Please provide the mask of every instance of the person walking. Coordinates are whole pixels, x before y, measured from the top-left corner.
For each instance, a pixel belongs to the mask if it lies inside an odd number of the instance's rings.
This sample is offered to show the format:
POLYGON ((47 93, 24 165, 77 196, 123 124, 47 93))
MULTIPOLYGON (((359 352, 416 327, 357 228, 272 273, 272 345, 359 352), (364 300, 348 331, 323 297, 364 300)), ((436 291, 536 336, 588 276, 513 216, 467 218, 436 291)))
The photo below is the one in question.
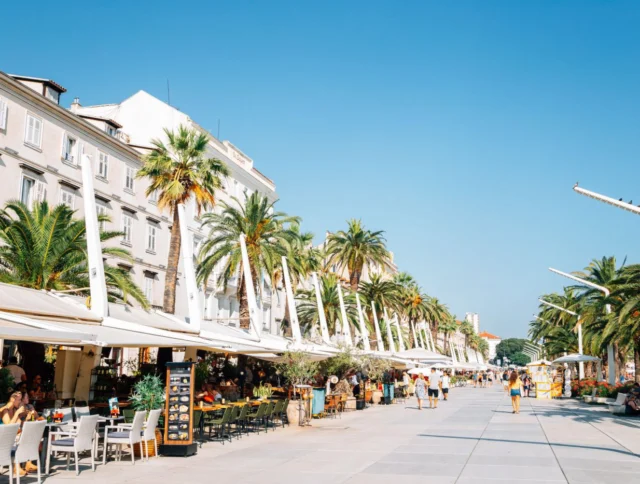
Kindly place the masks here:
POLYGON ((512 402, 513 413, 518 414, 520 409, 520 399, 523 392, 523 384, 516 371, 512 371, 512 372, 509 378, 509 385, 508 385, 512 402))
POLYGON ((450 383, 450 377, 448 372, 447 372, 442 376, 441 383, 441 387, 443 395, 444 401, 448 400, 449 387, 450 383))
POLYGON ((474 387, 477 387, 478 379, 478 374, 477 372, 473 372, 473 375, 474 387))
POLYGON ((435 368, 431 368, 431 372, 429 376, 429 384, 428 393, 430 408, 436 409, 438 404, 439 392, 441 388, 442 384, 440 375, 435 368))
POLYGON ((508 390, 509 374, 507 370, 505 370, 502 375, 503 389, 504 387, 505 392, 508 392, 508 390))
POLYGON ((426 391, 426 383, 424 379, 424 376, 421 372, 415 382, 415 393, 418 403, 418 409, 422 411, 422 400, 424 400, 426 391))
POLYGON ((530 388, 531 384, 531 380, 528 374, 524 374, 523 381, 523 397, 529 397, 530 388))

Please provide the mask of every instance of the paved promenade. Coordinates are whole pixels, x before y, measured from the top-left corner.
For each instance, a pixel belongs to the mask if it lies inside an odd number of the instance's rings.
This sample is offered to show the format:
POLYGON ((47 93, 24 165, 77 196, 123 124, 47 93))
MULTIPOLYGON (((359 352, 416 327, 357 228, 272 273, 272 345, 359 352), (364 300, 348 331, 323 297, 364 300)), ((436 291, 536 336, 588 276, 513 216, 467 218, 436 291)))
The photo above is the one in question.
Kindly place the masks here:
POLYGON ((438 410, 417 410, 415 399, 387 407, 377 407, 348 414, 341 418, 316 421, 311 429, 293 427, 243 438, 230 444, 206 443, 194 458, 154 458, 150 463, 111 462, 95 471, 83 470, 79 478, 59 464, 58 471, 46 481, 52 484, 70 481, 156 483, 161 482, 288 483, 411 484, 508 482, 513 483, 640 483, 640 419, 614 418, 602 409, 567 401, 540 401, 524 398, 520 415, 511 414, 510 399, 497 387, 489 389, 452 389, 450 402, 441 401, 438 410))

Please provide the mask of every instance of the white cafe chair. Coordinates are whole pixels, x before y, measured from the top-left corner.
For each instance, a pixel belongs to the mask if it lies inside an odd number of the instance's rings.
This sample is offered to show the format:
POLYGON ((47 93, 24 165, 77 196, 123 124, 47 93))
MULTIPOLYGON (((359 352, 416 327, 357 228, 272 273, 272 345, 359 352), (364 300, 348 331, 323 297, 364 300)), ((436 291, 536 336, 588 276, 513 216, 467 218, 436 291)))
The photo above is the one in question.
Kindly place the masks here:
POLYGON ((93 471, 95 471, 95 448, 94 441, 99 415, 81 417, 74 430, 66 431, 58 431, 50 433, 46 464, 46 474, 48 475, 50 471, 51 454, 54 452, 62 452, 67 453, 67 471, 69 467, 70 455, 74 453, 76 475, 79 475, 79 461, 78 452, 90 451, 91 455, 91 466, 93 471))
POLYGON ((105 429, 103 447, 103 464, 106 464, 106 459, 109 445, 114 445, 118 446, 117 453, 118 458, 121 454, 121 448, 125 445, 129 445, 132 464, 135 464, 134 445, 139 443, 141 456, 144 456, 142 439, 143 427, 146 415, 146 411, 136 411, 134 417, 132 424, 121 424, 113 426, 106 426, 105 429))
MULTIPOLYGON (((42 421, 26 422, 23 425, 19 441, 15 449, 13 460, 16 466, 29 461, 36 461, 37 465, 37 476, 38 484, 41 484, 41 468, 39 452, 40 443, 43 437, 47 422, 43 420, 42 421)), ((16 475, 17 484, 20 483, 19 471, 16 475)))

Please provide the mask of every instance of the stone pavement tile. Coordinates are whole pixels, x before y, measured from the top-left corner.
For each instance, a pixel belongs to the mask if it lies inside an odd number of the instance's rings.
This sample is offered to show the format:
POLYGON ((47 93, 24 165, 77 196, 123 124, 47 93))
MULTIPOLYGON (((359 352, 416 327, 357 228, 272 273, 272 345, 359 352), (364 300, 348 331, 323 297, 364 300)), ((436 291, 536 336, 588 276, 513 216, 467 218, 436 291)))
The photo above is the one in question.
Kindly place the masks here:
POLYGON ((605 461, 613 463, 620 461, 637 461, 638 457, 631 453, 621 447, 617 449, 599 448, 594 448, 583 446, 573 446, 553 445, 553 450, 559 460, 576 458, 583 459, 605 461))
POLYGON ((558 461, 563 469, 599 470, 605 469, 609 469, 616 472, 637 472, 640 476, 640 457, 634 460, 624 461, 598 460, 594 459, 572 458, 559 458, 558 461))
POLYGON ((422 475, 425 479, 431 476, 439 476, 454 477, 459 475, 464 465, 447 464, 411 463, 397 464, 399 463, 382 463, 378 462, 365 469, 362 473, 369 474, 403 475, 422 475))
POLYGON ((456 480, 456 484, 487 484, 499 482, 500 483, 510 483, 514 482, 521 483, 548 484, 552 484, 567 483, 566 479, 558 480, 548 480, 543 477, 534 477, 515 480, 508 478, 504 479, 496 478, 467 478, 460 478, 456 480))
POLYGON ((392 451, 395 453, 405 453, 428 454, 454 454, 469 455, 475 446, 477 441, 461 441, 461 442, 438 444, 431 443, 428 445, 402 445, 397 447, 392 451))
POLYGON ((356 462, 374 462, 387 455, 387 452, 366 452, 356 448, 356 450, 348 451, 320 450, 309 452, 303 456, 296 458, 295 461, 305 461, 317 463, 333 462, 340 459, 347 459, 356 462))
MULTIPOLYGON (((422 475, 402 475, 401 480, 402 484, 455 484, 457 477, 453 476, 429 476, 428 478, 422 475)), ((381 475, 371 474, 358 474, 345 481, 348 484, 389 484, 391 477, 386 474, 381 475)))
POLYGON ((564 471, 569 483, 574 484, 574 483, 611 484, 636 484, 640 483, 640 474, 628 472, 616 472, 609 467, 598 471, 593 470, 565 469, 564 471))
POLYGON ((337 458, 333 461, 320 463, 307 460, 299 460, 297 459, 287 462, 285 467, 287 472, 300 473, 307 473, 330 474, 336 473, 349 474, 354 474, 362 471, 377 462, 378 457, 371 457, 366 460, 354 460, 347 455, 341 458, 337 458))
POLYGON ((381 458, 378 462, 383 463, 397 463, 444 464, 457 464, 464 465, 468 459, 468 455, 464 454, 435 454, 413 453, 401 453, 393 452, 381 458))
POLYGON ((557 460, 550 452, 547 456, 515 455, 502 456, 495 458, 490 456, 474 453, 468 460, 468 464, 479 465, 502 465, 515 466, 536 467, 557 466, 557 460))
POLYGON ((553 451, 548 445, 528 443, 493 441, 479 441, 472 455, 486 455, 500 457, 515 455, 520 456, 542 457, 553 456, 553 451))
POLYGON ((535 467, 504 465, 470 464, 466 465, 460 477, 461 478, 503 479, 512 481, 540 479, 565 482, 564 474, 556 462, 553 466, 547 466, 535 467))

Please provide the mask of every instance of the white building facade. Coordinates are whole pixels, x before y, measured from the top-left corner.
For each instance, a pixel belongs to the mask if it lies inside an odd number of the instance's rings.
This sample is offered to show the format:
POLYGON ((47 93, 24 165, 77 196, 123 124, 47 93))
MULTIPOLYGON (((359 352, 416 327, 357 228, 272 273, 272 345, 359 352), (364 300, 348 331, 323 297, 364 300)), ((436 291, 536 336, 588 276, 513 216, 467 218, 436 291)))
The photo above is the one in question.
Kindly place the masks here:
POLYGON ((478 334, 480 325, 479 322, 479 315, 476 313, 467 312, 465 315, 465 321, 469 322, 473 327, 475 333, 478 334))
MULTIPOLYGON (((50 79, 6 75, 0 71, 0 171, 1 177, 0 205, 17 198, 29 205, 36 201, 47 200, 52 207, 63 202, 76 211, 78 219, 83 217, 83 191, 79 159, 84 153, 93 160, 95 197, 98 213, 108 215, 111 221, 104 223, 103 229, 123 231, 125 235, 110 244, 128 249, 133 254, 134 262, 107 256, 105 262, 126 269, 154 307, 162 307, 171 225, 170 214, 159 210, 154 196, 146 197, 147 180, 135 177, 142 164, 142 156, 151 150, 151 139, 164 137, 163 128, 175 129, 181 124, 204 131, 185 114, 142 91, 117 104, 82 108, 76 98, 69 111, 58 104, 66 89, 50 79)), ((274 201, 277 197, 274 183, 255 168, 251 159, 228 141, 221 142, 210 136, 209 155, 225 162, 232 174, 225 182, 225 190, 215 194, 218 200, 233 204, 235 196, 241 203, 256 190, 274 201)), ((213 277, 206 289, 201 291, 201 303, 205 319, 224 320, 236 325, 239 315, 239 305, 236 297, 238 278, 232 279, 226 290, 218 286, 213 277)), ((271 288, 265 282, 262 302, 265 331, 279 333, 278 312, 283 312, 284 297, 272 297, 271 288)), ((194 208, 187 207, 188 226, 194 248, 198 247, 205 236, 194 208)), ((188 320, 185 282, 180 268, 176 302, 176 316, 188 320)))

